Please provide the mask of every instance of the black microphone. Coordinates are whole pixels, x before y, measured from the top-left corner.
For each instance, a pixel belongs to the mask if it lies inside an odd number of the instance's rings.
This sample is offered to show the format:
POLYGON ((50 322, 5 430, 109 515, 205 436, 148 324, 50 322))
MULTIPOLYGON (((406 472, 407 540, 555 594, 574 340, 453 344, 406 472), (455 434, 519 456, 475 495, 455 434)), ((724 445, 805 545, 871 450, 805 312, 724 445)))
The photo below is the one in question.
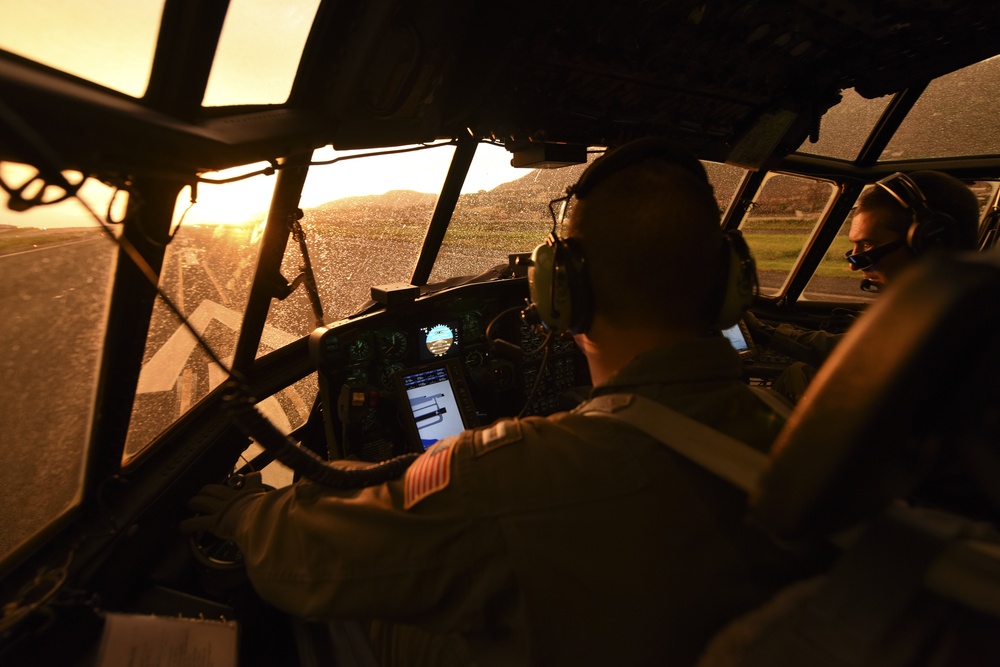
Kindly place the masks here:
MULTIPOLYGON (((524 322, 530 326, 534 326, 541 325, 542 322, 536 304, 532 303, 528 303, 525 308, 521 311, 520 316, 523 322, 524 322)), ((553 314, 558 318, 558 313, 554 312, 553 314)))
POLYGON ((878 293, 880 290, 880 286, 877 284, 866 278, 861 280, 860 287, 862 291, 873 293, 878 293))

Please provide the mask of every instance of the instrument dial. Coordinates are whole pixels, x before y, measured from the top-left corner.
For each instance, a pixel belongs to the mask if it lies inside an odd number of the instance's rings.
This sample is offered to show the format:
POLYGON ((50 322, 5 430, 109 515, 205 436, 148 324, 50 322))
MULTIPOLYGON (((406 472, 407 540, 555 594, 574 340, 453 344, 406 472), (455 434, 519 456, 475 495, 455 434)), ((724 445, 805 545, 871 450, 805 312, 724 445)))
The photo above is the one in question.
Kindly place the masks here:
POLYGON ((464 360, 467 367, 471 369, 479 367, 483 365, 485 360, 483 353, 479 350, 472 350, 466 355, 464 360))
POLYGON ((350 360, 355 362, 367 360, 371 356, 372 350, 372 346, 366 338, 359 338, 351 343, 349 347, 349 354, 350 360))
POLYGON ((389 360, 395 360, 403 358, 406 353, 408 346, 408 341, 406 335, 398 330, 381 335, 379 338, 379 345, 380 351, 384 359, 389 360))
POLYGON ((380 378, 383 386, 389 389, 393 388, 394 384, 394 378, 395 374, 404 368, 402 364, 394 363, 383 368, 380 374, 380 378))
POLYGON ((368 371, 363 367, 355 367, 349 369, 347 380, 348 383, 354 385, 368 385, 368 371))

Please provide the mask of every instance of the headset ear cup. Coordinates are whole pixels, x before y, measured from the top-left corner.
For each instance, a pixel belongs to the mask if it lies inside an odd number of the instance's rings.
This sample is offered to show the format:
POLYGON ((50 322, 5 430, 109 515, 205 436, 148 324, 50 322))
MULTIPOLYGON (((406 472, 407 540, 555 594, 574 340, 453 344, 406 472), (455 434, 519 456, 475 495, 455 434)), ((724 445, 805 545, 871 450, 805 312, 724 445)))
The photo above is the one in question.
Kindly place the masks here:
POLYGON ((554 237, 534 249, 528 275, 530 298, 542 323, 551 330, 570 330, 577 334, 586 331, 592 315, 592 294, 582 250, 575 239, 559 239, 554 237))
POLYGON ((914 254, 919 254, 933 247, 940 246, 950 247, 954 245, 954 233, 955 225, 954 221, 950 216, 930 211, 920 211, 915 209, 915 219, 907 231, 907 244, 914 254))
POLYGON ((737 231, 729 231, 724 236, 725 249, 723 291, 715 325, 719 329, 726 329, 738 323, 747 309, 751 306, 754 298, 758 292, 758 281, 754 259, 741 233, 737 231))
POLYGON ((550 242, 538 244, 532 253, 528 273, 529 292, 531 301, 540 320, 546 327, 553 328, 558 325, 558 315, 553 315, 553 305, 555 262, 555 246, 550 242))
POLYGON ((912 213, 913 219, 906 233, 906 243, 914 254, 919 254, 935 246, 954 247, 956 240, 956 221, 949 215, 931 208, 923 191, 917 183, 907 174, 897 172, 876 182, 876 186, 880 187, 887 192, 905 209, 912 213))

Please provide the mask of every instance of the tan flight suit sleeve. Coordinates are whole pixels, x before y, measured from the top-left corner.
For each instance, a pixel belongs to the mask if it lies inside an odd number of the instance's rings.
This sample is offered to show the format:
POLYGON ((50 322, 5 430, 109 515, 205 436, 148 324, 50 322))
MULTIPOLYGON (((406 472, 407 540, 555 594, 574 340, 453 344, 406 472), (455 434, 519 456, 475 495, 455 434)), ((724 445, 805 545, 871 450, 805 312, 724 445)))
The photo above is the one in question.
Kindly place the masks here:
POLYGON ((818 367, 829 355, 845 334, 840 334, 802 329, 784 323, 778 326, 768 346, 793 358, 818 367))
MULTIPOLYGON (((226 514, 224 529, 243 551, 248 575, 260 597, 282 609, 305 618, 377 618, 418 623, 434 631, 466 630, 480 622, 481 601, 512 585, 512 575, 502 557, 504 551, 497 521, 473 520, 467 509, 466 486, 454 475, 448 487, 436 492, 435 503, 419 502, 409 510, 404 509, 404 479, 354 491, 333 491, 310 481, 245 499, 226 514)), ((456 437, 454 459, 460 457, 465 444, 456 437)))

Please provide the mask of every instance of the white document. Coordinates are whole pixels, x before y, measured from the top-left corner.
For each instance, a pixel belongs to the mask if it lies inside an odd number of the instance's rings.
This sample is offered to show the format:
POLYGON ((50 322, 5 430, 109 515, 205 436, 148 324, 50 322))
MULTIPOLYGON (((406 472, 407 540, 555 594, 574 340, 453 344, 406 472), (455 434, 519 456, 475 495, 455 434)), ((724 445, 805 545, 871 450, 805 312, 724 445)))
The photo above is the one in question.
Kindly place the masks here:
POLYGON ((217 621, 198 619, 126 614, 107 613, 97 667, 236 667, 238 627, 236 621, 217 621))

